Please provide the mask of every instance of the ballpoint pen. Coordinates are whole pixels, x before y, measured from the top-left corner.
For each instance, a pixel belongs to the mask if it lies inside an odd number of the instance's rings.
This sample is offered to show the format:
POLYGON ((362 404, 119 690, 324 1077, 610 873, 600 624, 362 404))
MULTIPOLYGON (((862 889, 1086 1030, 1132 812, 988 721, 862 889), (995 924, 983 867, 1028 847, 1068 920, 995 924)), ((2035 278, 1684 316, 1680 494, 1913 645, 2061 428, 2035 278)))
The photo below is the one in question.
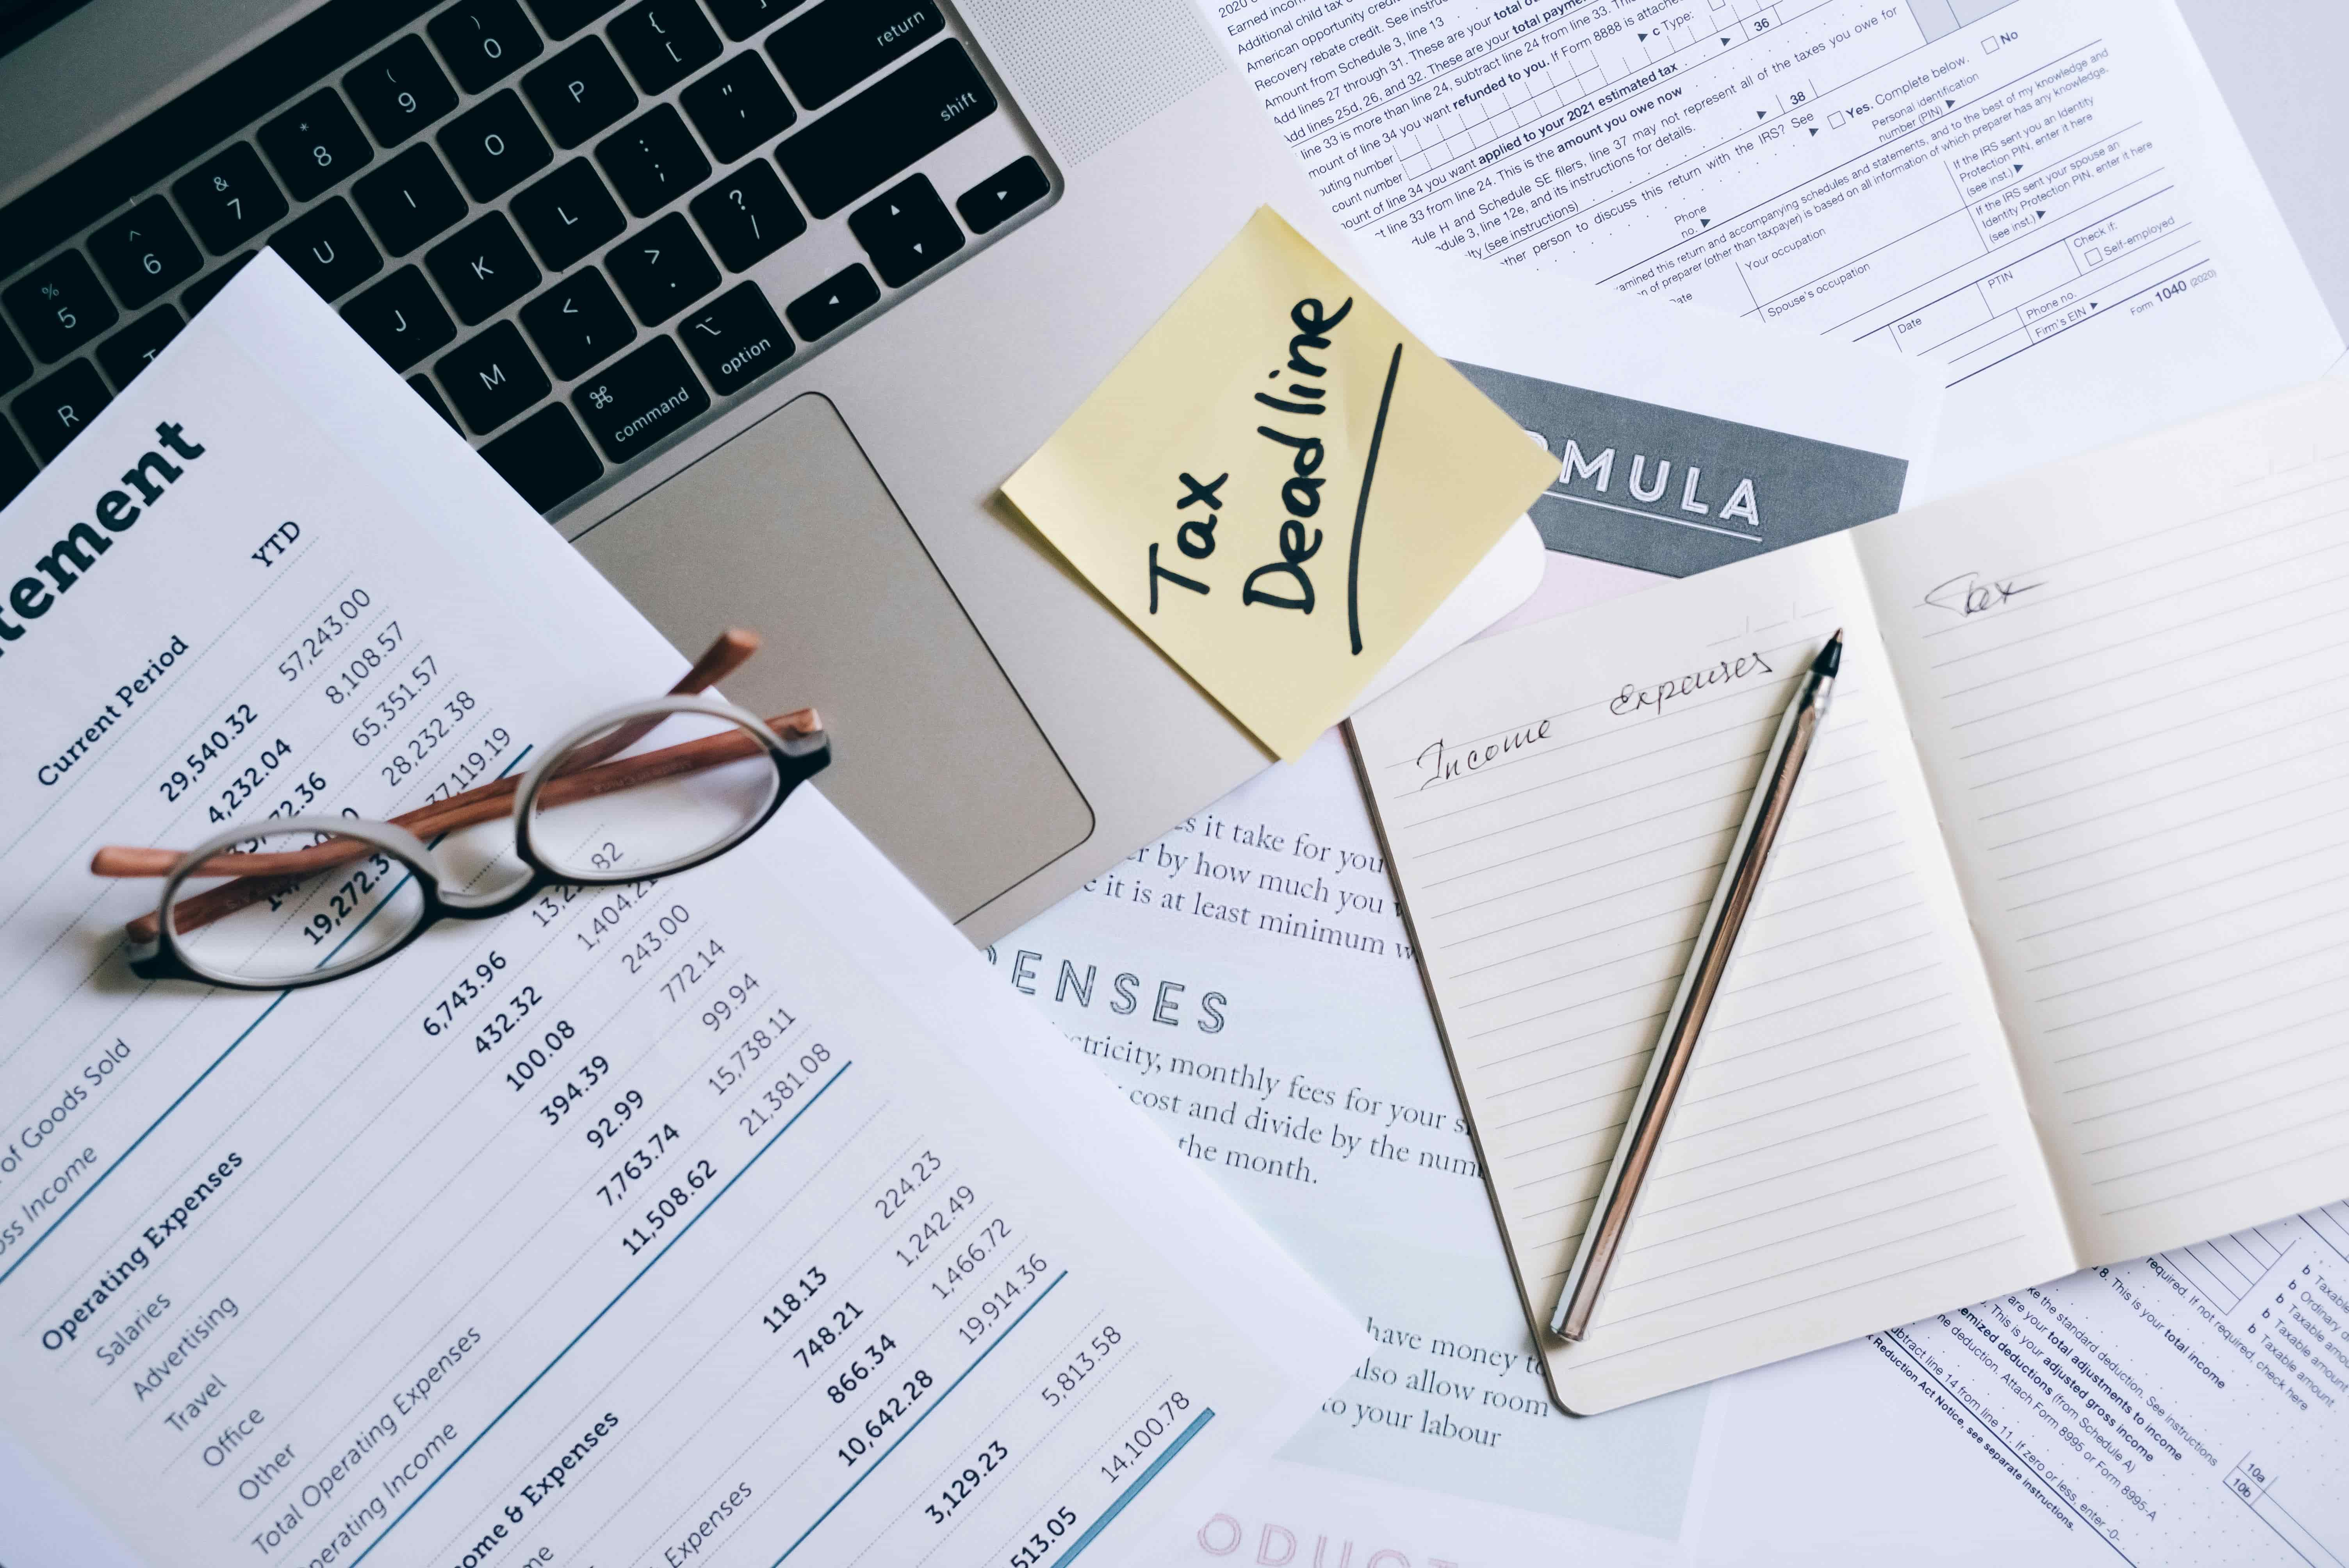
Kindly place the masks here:
POLYGON ((1671 1006, 1551 1319, 1551 1331, 1570 1343, 1584 1339, 1663 1135, 1669 1116, 1728 967, 1737 938, 1761 883, 1767 860, 1826 715, 1843 647, 1840 629, 1826 642, 1798 683, 1777 729, 1671 1006))

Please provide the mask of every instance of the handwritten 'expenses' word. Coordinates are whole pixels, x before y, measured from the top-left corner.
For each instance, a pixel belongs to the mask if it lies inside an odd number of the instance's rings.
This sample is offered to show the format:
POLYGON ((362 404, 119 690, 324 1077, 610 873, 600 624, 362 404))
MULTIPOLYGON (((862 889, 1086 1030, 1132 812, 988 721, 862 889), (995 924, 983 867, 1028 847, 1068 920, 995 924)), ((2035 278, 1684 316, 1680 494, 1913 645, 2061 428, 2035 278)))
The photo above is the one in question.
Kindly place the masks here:
POLYGON ((1615 717, 1661 716, 1670 701, 1694 695, 1710 687, 1730 684, 1753 675, 1775 673, 1759 652, 1724 660, 1697 671, 1646 687, 1626 683, 1619 695, 1609 703, 1608 711, 1615 717))
MULTIPOLYGON (((1308 526, 1319 511, 1325 447, 1319 437, 1296 435, 1261 424, 1256 433, 1289 451, 1289 476, 1279 484, 1279 500, 1286 513, 1277 535, 1278 559, 1251 570, 1240 587, 1242 605, 1264 604, 1310 615, 1317 595, 1305 566, 1322 548, 1323 531, 1308 526)), ((1293 377, 1319 379, 1328 375, 1328 366, 1306 357, 1306 351, 1326 351, 1331 345, 1330 332, 1345 320, 1355 304, 1350 296, 1332 313, 1317 298, 1299 299, 1288 314, 1293 327, 1286 365, 1268 372, 1268 379, 1278 379, 1284 368, 1293 377)), ((1206 561, 1217 547, 1215 531, 1224 502, 1217 491, 1230 477, 1228 471, 1206 482, 1185 471, 1177 476, 1184 491, 1174 504, 1178 514, 1203 504, 1206 511, 1185 518, 1177 529, 1176 547, 1188 560, 1206 561)), ((1316 418, 1327 412, 1327 388, 1307 379, 1289 382, 1282 397, 1257 391, 1253 400, 1283 414, 1316 418)), ((1149 545, 1150 614, 1158 614, 1161 581, 1205 596, 1212 593, 1210 584, 1161 563, 1157 541, 1149 545)))

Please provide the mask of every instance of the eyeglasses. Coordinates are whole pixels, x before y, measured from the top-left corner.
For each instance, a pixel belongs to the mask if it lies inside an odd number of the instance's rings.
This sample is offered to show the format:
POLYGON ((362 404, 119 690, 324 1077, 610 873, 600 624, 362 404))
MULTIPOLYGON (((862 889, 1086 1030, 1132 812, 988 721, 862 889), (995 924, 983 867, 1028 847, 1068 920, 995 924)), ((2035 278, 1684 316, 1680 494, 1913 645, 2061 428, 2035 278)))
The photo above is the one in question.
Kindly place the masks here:
POLYGON ((275 990, 334 981, 393 956, 440 919, 480 920, 512 912, 550 884, 609 885, 668 875, 710 861, 746 841, 772 817, 794 789, 829 763, 829 740, 812 709, 765 719, 702 693, 757 652, 757 634, 737 630, 724 634, 665 697, 608 711, 559 738, 527 772, 443 799, 381 822, 326 816, 275 817, 228 829, 188 851, 114 846, 98 851, 90 869, 100 877, 163 877, 157 910, 127 926, 132 970, 144 979, 178 978, 238 989, 275 990))

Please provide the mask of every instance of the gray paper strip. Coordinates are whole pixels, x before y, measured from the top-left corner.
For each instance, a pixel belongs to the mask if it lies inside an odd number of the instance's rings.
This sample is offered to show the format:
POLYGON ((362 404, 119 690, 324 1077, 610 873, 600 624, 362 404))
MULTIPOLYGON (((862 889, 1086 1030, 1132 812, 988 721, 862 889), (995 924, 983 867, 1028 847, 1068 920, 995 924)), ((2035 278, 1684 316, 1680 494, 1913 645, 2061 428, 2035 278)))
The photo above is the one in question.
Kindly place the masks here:
POLYGON ((1903 459, 1456 361, 1455 367, 1542 443, 1559 464, 1559 474, 1530 512, 1547 549, 1682 577, 1888 515, 1899 509, 1908 466, 1903 459))

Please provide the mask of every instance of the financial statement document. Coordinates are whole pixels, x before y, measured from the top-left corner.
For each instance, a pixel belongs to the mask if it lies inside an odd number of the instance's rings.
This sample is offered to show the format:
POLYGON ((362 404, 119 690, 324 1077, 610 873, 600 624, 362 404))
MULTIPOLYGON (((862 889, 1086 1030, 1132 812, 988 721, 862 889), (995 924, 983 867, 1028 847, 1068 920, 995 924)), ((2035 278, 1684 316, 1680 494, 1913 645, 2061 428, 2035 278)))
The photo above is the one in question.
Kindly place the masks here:
MULTIPOLYGON (((126 1543, 155 1564, 989 1563, 1040 1568, 1125 1552, 1149 1514, 1218 1462, 1243 1464, 1293 1429, 1360 1353, 1361 1336, 1249 1222, 1153 1138, 812 789, 735 853, 686 874, 547 894, 499 920, 440 925, 390 962, 325 986, 273 995, 137 981, 124 967, 119 928, 153 892, 88 875, 98 843, 183 843, 269 814, 388 814, 516 771, 557 731, 667 685, 680 661, 273 257, 261 256, 5 514, 0 679, 13 733, 0 797, 0 1413, 16 1439, 126 1543)), ((330 952, 372 909, 361 889, 305 923, 330 952)))
POLYGON ((2170 0, 1211 0, 1210 18, 1330 208, 1356 235, 1558 271, 1603 286, 1882 346, 1934 366, 1951 389, 1930 490, 1967 486, 2323 373, 2342 343, 2170 0))

